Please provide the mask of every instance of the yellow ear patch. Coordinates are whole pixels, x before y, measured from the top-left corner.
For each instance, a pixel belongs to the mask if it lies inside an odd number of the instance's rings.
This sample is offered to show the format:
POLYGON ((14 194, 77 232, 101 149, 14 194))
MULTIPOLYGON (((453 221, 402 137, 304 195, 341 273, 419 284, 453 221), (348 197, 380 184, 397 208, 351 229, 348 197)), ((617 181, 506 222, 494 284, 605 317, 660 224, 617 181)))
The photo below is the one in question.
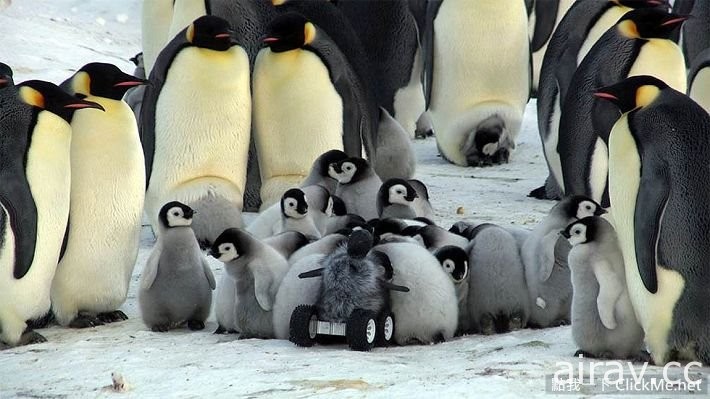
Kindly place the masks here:
POLYGON ((625 20, 618 25, 618 29, 621 34, 626 37, 630 39, 636 39, 640 38, 640 34, 636 25, 633 21, 629 20, 625 20))
POLYGON ((660 93, 660 89, 653 85, 645 85, 637 88, 635 100, 637 107, 645 107, 651 103, 657 98, 660 93))
POLYGON ((307 45, 311 44, 314 40, 316 36, 316 29, 315 27, 312 23, 308 22, 305 24, 304 31, 304 35, 305 39, 304 44, 307 45))
POLYGON ((87 96, 91 95, 90 88, 91 86, 91 82, 89 74, 85 72, 79 72, 73 77, 72 82, 72 86, 73 94, 82 94, 87 96))
POLYGON ((272 5, 275 6, 280 6, 284 4, 287 0, 272 0, 272 5))
POLYGON ((195 34, 195 29, 194 24, 190 24, 187 29, 186 34, 186 38, 189 43, 193 43, 195 34))
POLYGON ((45 99, 42 93, 32 88, 27 86, 22 86, 19 93, 22 101, 32 106, 44 109, 45 107, 45 99))

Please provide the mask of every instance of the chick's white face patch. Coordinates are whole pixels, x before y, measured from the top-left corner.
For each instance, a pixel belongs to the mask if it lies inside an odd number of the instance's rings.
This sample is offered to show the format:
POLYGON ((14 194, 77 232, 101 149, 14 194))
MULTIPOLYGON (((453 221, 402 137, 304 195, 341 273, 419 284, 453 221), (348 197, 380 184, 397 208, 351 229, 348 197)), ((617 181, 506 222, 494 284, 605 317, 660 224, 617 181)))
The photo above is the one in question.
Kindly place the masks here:
POLYGON ((185 218, 184 212, 182 208, 178 207, 174 207, 169 210, 167 214, 167 218, 168 226, 173 227, 186 226, 190 226, 192 222, 192 218, 185 218))
POLYGON ((396 184, 389 188, 389 202, 392 204, 408 205, 412 203, 406 199, 407 194, 407 190, 405 186, 400 184, 396 184))
POLYGON ((238 258, 240 256, 237 250, 235 245, 231 243, 224 243, 218 246, 219 256, 218 260, 224 262, 228 262, 238 258))

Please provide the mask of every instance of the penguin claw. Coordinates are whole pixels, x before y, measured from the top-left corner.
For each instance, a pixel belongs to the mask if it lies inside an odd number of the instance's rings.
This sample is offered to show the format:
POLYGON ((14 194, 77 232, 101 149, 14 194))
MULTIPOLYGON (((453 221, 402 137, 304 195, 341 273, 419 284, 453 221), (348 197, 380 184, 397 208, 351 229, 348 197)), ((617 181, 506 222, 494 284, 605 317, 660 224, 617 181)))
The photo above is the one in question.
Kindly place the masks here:
POLYGON ((543 185, 531 191, 527 196, 527 197, 541 200, 546 199, 546 190, 545 185, 543 185))
POLYGON ((123 311, 117 310, 112 312, 98 313, 97 317, 100 321, 107 324, 120 321, 124 321, 128 319, 128 317, 123 311))
POLYGON ((227 329, 221 325, 218 325, 217 329, 213 332, 213 334, 220 335, 225 334, 227 333, 227 329))
POLYGON ((27 345, 47 342, 46 338, 40 334, 32 330, 28 330, 23 333, 21 337, 18 345, 27 345))
POLYGON ((99 319, 95 317, 88 315, 80 315, 70 322, 69 327, 72 328, 81 329, 88 328, 92 328, 98 326, 104 325, 104 323, 99 319))
POLYGON ((583 350, 580 349, 576 351, 573 356, 576 357, 590 358, 591 359, 597 358, 597 356, 583 350))
POLYGON ((644 350, 640 350, 631 360, 635 363, 647 363, 650 365, 655 365, 655 363, 650 353, 644 350))
POLYGON ((188 329, 192 330, 190 331, 195 331, 202 330, 206 327, 203 321, 195 320, 189 320, 187 323, 188 329))
POLYGON ((151 327, 151 331, 156 332, 165 332, 169 331, 170 327, 170 325, 168 324, 158 324, 160 325, 155 325, 151 327))

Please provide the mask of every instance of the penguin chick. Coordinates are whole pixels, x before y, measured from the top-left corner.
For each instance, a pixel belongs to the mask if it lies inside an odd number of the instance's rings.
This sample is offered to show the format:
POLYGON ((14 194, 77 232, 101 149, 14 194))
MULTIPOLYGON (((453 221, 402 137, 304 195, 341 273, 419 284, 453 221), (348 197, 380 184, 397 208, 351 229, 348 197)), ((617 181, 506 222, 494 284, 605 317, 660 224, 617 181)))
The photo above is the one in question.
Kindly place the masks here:
MULTIPOLYGON (((249 225, 246 230, 256 238, 263 239, 274 235, 281 231, 282 225, 282 216, 281 203, 280 201, 261 211, 258 215, 249 225)), ((308 200, 309 208, 322 209, 328 210, 329 195, 326 189, 321 186, 313 185, 300 188, 308 200)))
POLYGON ((396 343, 403 345, 419 343, 428 344, 450 340, 456 332, 458 320, 458 309, 455 288, 449 276, 444 270, 437 259, 422 246, 410 243, 388 243, 374 247, 373 252, 380 252, 386 256, 393 269, 392 284, 409 287, 409 292, 400 292, 394 291, 390 293, 391 309, 396 319, 396 326, 393 337, 396 343))
POLYGON ((413 187, 417 194, 417 196, 414 200, 413 206, 417 216, 429 219, 434 219, 434 211, 430 203, 429 194, 428 190, 425 184, 419 180, 415 179, 409 179, 408 182, 412 188, 413 187))
POLYGON ((296 231, 300 232, 310 239, 319 239, 321 234, 310 214, 308 201, 305 194, 301 189, 294 188, 285 192, 280 201, 281 211, 281 222, 279 226, 274 229, 274 233, 277 234, 287 231, 296 231))
POLYGON ((315 254, 326 255, 333 253, 338 246, 346 241, 350 233, 349 231, 347 235, 340 232, 336 232, 325 236, 318 240, 310 243, 304 246, 292 254, 289 258, 289 264, 293 265, 301 260, 301 259, 315 254))
POLYGON ((378 215, 381 219, 388 218, 394 218, 413 219, 418 216, 414 209, 413 204, 418 195, 414 189, 406 180, 398 178, 393 178, 384 182, 380 188, 377 195, 377 205, 378 215))
POLYGON ((347 159, 348 155, 343 151, 334 149, 324 153, 315 160, 308 175, 301 184, 301 188, 312 185, 319 185, 325 187, 329 193, 334 194, 337 186, 337 180, 329 175, 329 168, 331 164, 347 159))
POLYGON ((462 249, 467 247, 469 243, 468 239, 448 231, 441 227, 433 225, 420 227, 416 233, 415 238, 420 237, 424 246, 429 250, 433 252, 444 247, 451 246, 462 248, 462 249))
POLYGON ((335 195, 342 199, 345 203, 348 212, 359 215, 366 220, 370 220, 378 217, 377 205, 377 195, 382 182, 366 160, 361 158, 349 158, 329 165, 329 175, 338 181, 335 195))
POLYGON ((623 257, 615 231, 609 222, 599 216, 585 218, 570 224, 561 234, 568 240, 572 247, 569 253, 569 266, 571 273, 573 287, 572 314, 572 335, 579 349, 575 356, 582 353, 586 357, 595 357, 619 359, 633 358, 638 356, 643 347, 644 332, 635 315, 627 289, 623 257))
POLYGON ((239 339, 252 338, 270 338, 274 336, 272 320, 272 312, 273 302, 281 282, 288 269, 288 262, 277 250, 261 242, 246 231, 235 228, 225 230, 217 239, 210 250, 210 255, 225 263, 225 271, 236 281, 236 292, 237 302, 235 308, 235 323, 241 334, 239 339))
POLYGON ((470 321, 468 309, 469 279, 468 281, 468 255, 464 249, 457 246, 448 245, 435 250, 433 253, 441 265, 444 271, 448 273, 454 285, 455 289, 458 307, 458 323, 457 334, 460 331, 470 331, 470 321))
POLYGON ((469 271, 468 316, 470 320, 470 329, 460 328, 463 333, 480 333, 487 334, 502 333, 523 328, 527 325, 529 314, 529 302, 525 279, 525 272, 515 238, 502 227, 491 224, 483 224, 475 234, 467 249, 469 256, 469 271))
POLYGON ((414 175, 416 167, 416 159, 409 135, 395 118, 393 118, 385 108, 380 107, 379 112, 379 124, 377 134, 376 150, 372 159, 372 163, 379 176, 384 180, 392 178, 408 178, 414 175))
POLYGON ((600 205, 589 198, 584 196, 571 196, 564 199, 552 208, 548 216, 536 226, 523 245, 521 253, 525 267, 525 274, 531 304, 530 315, 530 324, 535 327, 545 328, 569 323, 572 294, 572 287, 570 275, 567 263, 567 256, 570 248, 569 243, 558 233, 574 220, 590 216, 597 216, 607 213, 600 205))
POLYGON ((139 301, 142 319, 146 325, 156 332, 164 332, 185 322, 190 330, 202 330, 211 308, 212 292, 215 288, 215 280, 211 270, 199 247, 196 237, 190 226, 194 212, 190 207, 179 202, 171 202, 163 206, 159 214, 159 219, 162 231, 142 273, 139 301))

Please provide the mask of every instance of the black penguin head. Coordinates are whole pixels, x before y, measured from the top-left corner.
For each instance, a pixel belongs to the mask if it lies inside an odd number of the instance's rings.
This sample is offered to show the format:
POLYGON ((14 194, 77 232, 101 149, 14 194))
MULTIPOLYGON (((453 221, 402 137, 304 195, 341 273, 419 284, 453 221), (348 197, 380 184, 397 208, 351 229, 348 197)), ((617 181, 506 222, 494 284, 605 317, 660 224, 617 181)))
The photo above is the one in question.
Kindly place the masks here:
POLYGON ((348 156, 345 152, 338 150, 331 150, 322 154, 315 162, 319 175, 323 177, 331 177, 328 172, 331 164, 336 163, 343 160, 348 158, 348 156))
POLYGON ((293 188, 285 192, 282 197, 280 202, 282 214, 287 218, 300 219, 306 216, 308 211, 308 202, 305 194, 301 189, 293 188))
POLYGON ((620 109, 622 113, 626 113, 638 108, 647 106, 657 98, 661 91, 669 87, 666 83, 657 78, 646 75, 635 76, 630 77, 616 84, 599 89, 594 94, 595 97, 612 102, 620 109))
POLYGON ((22 83, 18 85, 20 98, 25 103, 39 109, 48 111, 57 115, 66 121, 70 122, 75 111, 82 109, 89 108, 98 109, 105 112, 103 107, 96 103, 82 100, 70 95, 54 84, 45 81, 35 80, 30 80, 22 83))
POLYGON ((13 71, 9 66, 5 64, 0 62, 0 89, 10 86, 14 84, 13 77, 13 71))
POLYGON ((641 8, 627 12, 616 24, 618 31, 624 36, 630 39, 648 39, 652 38, 669 39, 675 30, 681 26, 683 22, 687 20, 687 16, 669 13, 659 8, 641 8))
POLYGON ((661 9, 668 10, 670 7, 670 3, 666 0, 610 0, 611 2, 616 4, 622 6, 628 7, 633 9, 644 8, 649 8, 660 7, 661 9))
POLYGON ((451 277, 455 283, 460 283, 468 276, 468 256, 465 250, 459 247, 448 245, 450 246, 445 246, 437 250, 434 254, 437 259, 441 264, 444 269, 451 277))
POLYGON ((392 178, 383 183, 379 191, 378 196, 385 206, 395 204, 403 205, 407 206, 411 205, 415 198, 418 198, 418 195, 412 186, 406 180, 398 178, 392 178))
POLYGON ((132 57, 129 59, 135 66, 139 68, 143 68, 144 66, 144 59, 143 52, 141 52, 132 57))
POLYGON ((564 213, 564 217, 571 218, 582 219, 591 216, 599 216, 608 213, 599 204, 589 197, 578 195, 570 196, 562 200, 558 205, 564 213))
POLYGON ((106 63, 89 63, 84 66, 75 73, 69 80, 69 84, 66 88, 70 93, 81 98, 91 95, 116 100, 121 100, 125 94, 130 88, 145 84, 147 81, 122 72, 119 68, 114 65, 106 63))
POLYGON ((166 228, 170 228, 190 226, 192 222, 192 219, 195 213, 194 210, 187 205, 177 201, 173 201, 164 205, 159 212, 159 219, 162 227, 166 228))
POLYGON ((350 236, 347 242, 347 252, 350 257, 357 259, 364 259, 367 255, 370 250, 373 247, 374 241, 372 234, 366 230, 354 230, 350 236))
POLYGON ((347 214, 347 209, 344 201, 339 197, 332 194, 330 198, 331 206, 331 216, 343 216, 347 214))
POLYGON ((262 40, 273 52, 277 53, 289 51, 304 47, 312 43, 316 36, 316 27, 302 15, 295 12, 287 12, 275 18, 268 26, 266 37, 262 40))
POLYGON ((566 238, 572 246, 589 243, 595 240, 600 218, 595 216, 587 217, 574 222, 568 225, 565 230, 561 231, 560 234, 566 238))
POLYGON ((367 175, 370 170, 370 165, 366 159, 355 157, 351 157, 332 164, 329 167, 329 175, 333 178, 337 180, 339 184, 348 184, 357 182, 363 177, 367 175))
POLYGON ((249 241, 252 237, 246 232, 237 228, 230 228, 222 232, 214 242, 210 248, 209 255, 225 263, 235 260, 248 253, 249 241))
POLYGON ((226 51, 235 44, 232 35, 232 31, 229 22, 219 17, 209 15, 205 15, 195 20, 191 25, 186 28, 186 37, 188 42, 197 47, 209 49, 217 51, 226 51))

